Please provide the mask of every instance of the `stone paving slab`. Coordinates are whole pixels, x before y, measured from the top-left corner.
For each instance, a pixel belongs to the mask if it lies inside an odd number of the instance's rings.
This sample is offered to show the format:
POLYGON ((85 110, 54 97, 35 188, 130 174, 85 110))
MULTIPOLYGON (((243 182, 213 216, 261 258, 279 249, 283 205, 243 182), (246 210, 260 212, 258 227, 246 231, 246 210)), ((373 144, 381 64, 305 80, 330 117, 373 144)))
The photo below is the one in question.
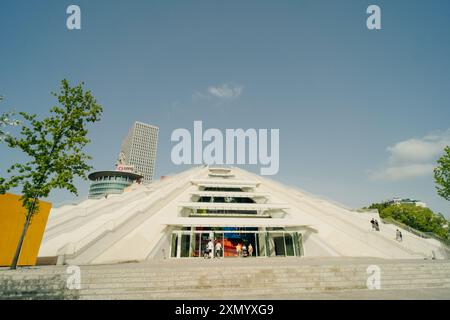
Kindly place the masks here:
MULTIPOLYGON (((216 258, 212 259, 194 258, 170 259, 158 259, 139 262, 135 261, 131 261, 127 263, 88 265, 80 267, 91 270, 102 269, 138 268, 143 268, 152 267, 169 269, 182 267, 186 269, 211 266, 279 266, 303 266, 301 265, 312 266, 318 265, 325 266, 332 266, 336 265, 343 266, 347 266, 375 264, 404 265, 423 263, 425 265, 433 264, 436 265, 449 263, 450 260, 434 260, 412 259, 386 259, 366 257, 300 257, 287 257, 289 258, 279 257, 267 258, 263 257, 243 258, 232 257, 228 258, 216 258)), ((19 267, 17 271, 36 270, 65 270, 65 266, 36 266, 32 267, 19 267)), ((0 272, 9 270, 8 268, 0 267, 0 272)))
MULTIPOLYGON (((402 289, 388 290, 365 290, 349 291, 327 292, 317 292, 297 293, 286 295, 279 295, 263 296, 259 295, 254 297, 248 296, 242 299, 247 300, 273 300, 271 299, 280 300, 450 300, 450 288, 433 288, 431 289, 408 289, 400 290, 402 289)), ((226 296, 222 299, 228 299, 226 296)))

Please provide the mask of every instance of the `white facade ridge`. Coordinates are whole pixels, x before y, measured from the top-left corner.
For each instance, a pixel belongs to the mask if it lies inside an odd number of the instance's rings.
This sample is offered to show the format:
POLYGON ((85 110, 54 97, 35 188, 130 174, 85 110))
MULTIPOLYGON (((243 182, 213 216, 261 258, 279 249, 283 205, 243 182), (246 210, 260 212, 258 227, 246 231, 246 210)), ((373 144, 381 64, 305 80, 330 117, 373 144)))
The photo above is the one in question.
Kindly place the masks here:
POLYGON ((161 221, 164 225, 173 226, 183 226, 190 227, 194 226, 209 227, 216 227, 220 226, 231 227, 249 227, 247 226, 256 227, 268 227, 266 226, 275 227, 308 227, 313 226, 307 222, 303 222, 292 219, 284 219, 262 218, 244 218, 237 221, 231 221, 227 218, 217 218, 211 219, 195 217, 193 218, 185 218, 169 219, 165 219, 161 221))
POLYGON ((232 197, 241 198, 246 197, 253 198, 264 197, 269 197, 271 193, 255 192, 238 192, 218 191, 195 191, 191 193, 191 195, 202 196, 215 196, 232 197))
POLYGON ((198 209, 229 209, 252 210, 259 210, 263 211, 267 210, 284 209, 288 209, 291 207, 287 204, 269 203, 258 204, 242 203, 214 203, 206 202, 202 203, 196 202, 187 202, 185 203, 180 203, 179 205, 180 207, 198 209))
POLYGON ((238 186, 243 185, 248 185, 257 186, 261 183, 259 181, 251 180, 230 179, 192 179, 191 182, 196 185, 211 184, 222 185, 234 185, 238 186))

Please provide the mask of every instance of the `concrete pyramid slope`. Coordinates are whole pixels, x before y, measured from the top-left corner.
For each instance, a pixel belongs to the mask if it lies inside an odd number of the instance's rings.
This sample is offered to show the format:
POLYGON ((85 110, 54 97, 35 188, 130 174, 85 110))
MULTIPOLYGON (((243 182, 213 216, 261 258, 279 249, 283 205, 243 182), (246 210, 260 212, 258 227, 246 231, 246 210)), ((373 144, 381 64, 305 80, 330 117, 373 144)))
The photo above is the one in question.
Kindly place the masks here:
POLYGON ((219 254, 226 258, 236 255, 233 250, 237 242, 251 244, 255 247, 253 255, 259 257, 280 256, 333 257, 372 257, 388 259, 424 259, 434 257, 438 259, 449 258, 448 249, 435 239, 423 239, 403 229, 403 242, 395 241, 396 226, 381 223, 380 231, 372 231, 370 221, 372 217, 380 219, 375 213, 360 213, 238 168, 223 168, 200 166, 146 186, 136 186, 125 194, 111 196, 106 199, 86 200, 77 205, 65 206, 52 210, 40 251, 39 257, 58 257, 58 263, 77 264, 99 264, 149 260, 161 258, 188 258, 201 257, 208 241, 220 242, 224 245, 219 254))

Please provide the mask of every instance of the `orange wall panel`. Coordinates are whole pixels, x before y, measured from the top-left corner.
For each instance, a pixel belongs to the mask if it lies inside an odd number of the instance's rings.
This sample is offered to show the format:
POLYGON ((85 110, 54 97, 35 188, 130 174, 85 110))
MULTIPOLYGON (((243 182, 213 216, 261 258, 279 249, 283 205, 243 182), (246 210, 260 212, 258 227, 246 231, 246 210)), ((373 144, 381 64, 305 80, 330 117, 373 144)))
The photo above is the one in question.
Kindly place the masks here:
MULTIPOLYGON (((27 210, 22 205, 21 196, 9 194, 0 195, 0 266, 10 266, 21 235, 25 222, 27 210)), ((51 208, 51 203, 39 201, 39 211, 33 217, 25 238, 18 265, 25 266, 35 265, 48 218, 51 208)))

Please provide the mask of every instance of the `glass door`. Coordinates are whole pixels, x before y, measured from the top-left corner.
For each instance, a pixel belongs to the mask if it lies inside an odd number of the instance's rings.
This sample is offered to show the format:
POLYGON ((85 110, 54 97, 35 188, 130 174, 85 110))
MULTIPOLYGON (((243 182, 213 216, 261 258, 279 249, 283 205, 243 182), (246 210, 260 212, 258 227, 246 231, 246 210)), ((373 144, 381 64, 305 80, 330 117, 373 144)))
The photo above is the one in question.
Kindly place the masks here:
POLYGON ((173 233, 172 235, 171 242, 171 257, 173 258, 177 257, 178 245, 178 235, 177 233, 173 233))
POLYGON ((286 254, 286 248, 283 234, 275 235, 274 236, 274 247, 275 255, 278 256, 285 256, 286 254))
POLYGON ((182 234, 181 237, 181 244, 180 248, 181 252, 180 253, 180 257, 190 257, 190 238, 191 238, 189 234, 182 234))
POLYGON ((286 233, 284 234, 285 240, 286 256, 296 256, 295 248, 294 245, 294 241, 292 236, 290 233, 286 233))

